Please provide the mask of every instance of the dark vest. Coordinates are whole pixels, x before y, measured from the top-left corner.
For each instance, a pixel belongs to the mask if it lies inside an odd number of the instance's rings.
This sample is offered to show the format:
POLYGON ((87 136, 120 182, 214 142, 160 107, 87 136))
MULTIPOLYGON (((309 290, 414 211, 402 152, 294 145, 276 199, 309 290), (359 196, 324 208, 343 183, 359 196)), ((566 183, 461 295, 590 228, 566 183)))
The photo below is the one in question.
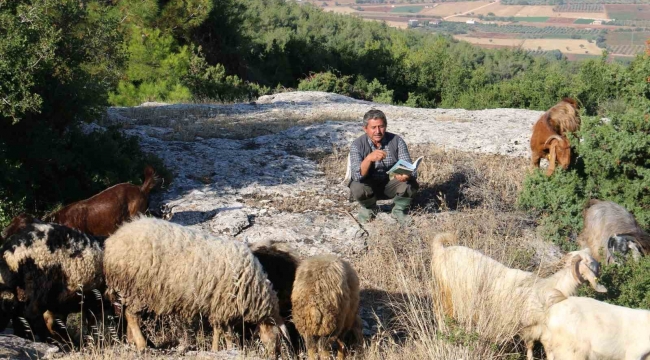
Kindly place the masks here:
MULTIPOLYGON (((385 151, 390 152, 391 158, 397 162, 398 158, 398 142, 399 136, 392 133, 386 132, 382 141, 382 143, 385 143, 384 148, 385 151)), ((361 151, 362 155, 362 159, 365 159, 371 152, 375 150, 374 146, 371 146, 367 134, 363 134, 352 143, 361 151)), ((370 176, 374 170, 374 163, 372 163, 369 172, 370 176)), ((387 164, 388 168, 395 164, 387 164)))

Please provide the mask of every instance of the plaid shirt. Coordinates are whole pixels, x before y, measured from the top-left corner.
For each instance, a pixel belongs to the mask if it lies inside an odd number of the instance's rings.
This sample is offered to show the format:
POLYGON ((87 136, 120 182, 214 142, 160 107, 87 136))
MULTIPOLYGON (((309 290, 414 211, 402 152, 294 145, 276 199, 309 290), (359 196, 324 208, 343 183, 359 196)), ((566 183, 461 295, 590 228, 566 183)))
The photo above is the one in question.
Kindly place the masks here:
MULTIPOLYGON (((350 148, 350 155, 351 177, 353 181, 359 182, 364 179, 369 177, 374 178, 384 179, 388 177, 387 171, 400 159, 411 163, 411 158, 406 144, 401 137, 397 136, 397 149, 398 159, 393 158, 391 149, 389 149, 389 146, 395 146, 395 142, 390 145, 385 135, 381 142, 380 147, 376 147, 368 136, 364 135, 371 149, 378 150, 384 150, 387 154, 386 158, 380 161, 374 162, 374 168, 373 166, 369 169, 369 173, 364 176, 361 175, 360 170, 361 163, 364 158, 362 151, 353 143, 350 148)), ((417 178, 417 171, 412 173, 412 178, 417 178)))

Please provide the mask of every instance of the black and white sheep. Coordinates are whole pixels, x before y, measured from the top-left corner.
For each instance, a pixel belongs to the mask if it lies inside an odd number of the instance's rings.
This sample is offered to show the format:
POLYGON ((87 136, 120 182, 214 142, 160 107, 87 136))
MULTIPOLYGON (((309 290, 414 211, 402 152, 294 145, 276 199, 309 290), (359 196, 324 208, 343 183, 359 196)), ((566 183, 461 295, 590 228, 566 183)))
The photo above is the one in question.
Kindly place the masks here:
MULTIPOLYGON (((5 316, 2 325, 6 326, 6 318, 12 317, 14 321, 14 328, 20 327, 18 317, 24 317, 29 323, 33 332, 43 340, 52 336, 55 340, 66 343, 67 338, 56 325, 57 318, 65 323, 68 314, 81 311, 80 303, 84 299, 94 299, 90 301, 84 301, 88 306, 83 310, 95 311, 101 308, 101 304, 95 304, 93 290, 104 291, 104 284, 102 270, 103 248, 103 238, 88 236, 76 230, 57 224, 37 223, 26 224, 22 229, 7 239, 0 249, 2 256, 0 260, 0 292, 3 298, 3 308, 13 313, 5 316)), ((94 320, 94 314, 86 313, 87 320, 94 320)))
POLYGON ((283 321, 279 313, 278 298, 260 263, 247 246, 230 238, 217 237, 159 219, 141 217, 120 227, 105 243, 104 272, 109 293, 118 293, 122 300, 127 324, 127 336, 135 342, 138 349, 145 349, 146 342, 140 329, 140 313, 146 310, 158 315, 177 314, 186 318, 193 318, 198 315, 205 316, 213 327, 212 349, 218 349, 223 335, 229 347, 233 327, 241 328, 242 324, 255 324, 259 329, 260 336, 268 351, 275 354, 278 349, 279 341, 276 325, 286 332, 283 321))
POLYGON ((590 249, 592 255, 596 260, 607 263, 614 263, 614 252, 625 254, 631 251, 635 259, 650 252, 650 235, 641 229, 633 215, 622 206, 613 202, 591 199, 583 213, 584 227, 578 239, 578 243, 582 247, 590 249), (601 260, 601 250, 604 254, 604 259, 601 260))
POLYGON ((342 359, 346 356, 347 346, 343 340, 349 332, 358 340, 362 339, 361 330, 361 320, 358 313, 360 296, 358 275, 349 263, 333 255, 323 255, 308 258, 302 261, 297 271, 291 298, 293 309, 293 321, 305 342, 309 359, 329 359, 329 347, 335 340, 338 345, 338 359, 342 359))

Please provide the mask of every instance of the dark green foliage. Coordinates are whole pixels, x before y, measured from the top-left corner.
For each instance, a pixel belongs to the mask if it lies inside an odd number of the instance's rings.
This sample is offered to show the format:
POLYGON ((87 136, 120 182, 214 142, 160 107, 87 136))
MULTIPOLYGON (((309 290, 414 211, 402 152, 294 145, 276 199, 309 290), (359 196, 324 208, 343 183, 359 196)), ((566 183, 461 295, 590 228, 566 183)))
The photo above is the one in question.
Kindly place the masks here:
POLYGON ((312 74, 311 76, 301 81, 298 86, 298 90, 303 91, 318 91, 331 92, 365 100, 388 104, 392 103, 393 91, 388 89, 385 85, 381 84, 376 78, 370 83, 360 74, 354 82, 352 76, 338 76, 330 71, 324 73, 312 74))
POLYGON ((628 258, 618 257, 620 265, 614 264, 603 266, 599 280, 609 291, 606 293, 595 293, 591 288, 585 287, 581 290, 583 296, 589 296, 613 304, 633 308, 637 308, 650 309, 650 257, 645 257, 637 262, 630 255, 628 258))
POLYGON ((142 181, 144 163, 152 163, 161 172, 165 171, 159 161, 141 152, 136 141, 127 139, 114 130, 99 134, 84 135, 76 126, 82 121, 90 121, 103 116, 108 97, 108 91, 117 84, 126 60, 123 34, 119 27, 121 18, 116 8, 104 6, 104 2, 69 0, 17 0, 0 2, 0 99, 5 99, 0 106, 0 225, 5 225, 17 212, 27 211, 38 216, 60 203, 67 203, 85 198, 113 184, 124 181, 142 181))
MULTIPOLYGON (((523 191, 520 195, 519 204, 525 209, 542 215, 542 223, 549 237, 566 248, 573 246, 566 241, 582 230, 581 210, 589 199, 594 198, 613 201, 623 206, 631 212, 643 228, 650 226, 650 136, 650 100, 648 88, 647 75, 650 68, 650 56, 640 56, 625 71, 617 69, 620 101, 627 105, 602 109, 609 120, 603 120, 599 117, 583 117, 581 129, 577 134, 582 140, 572 139, 575 163, 569 171, 557 170, 549 179, 536 172, 526 178, 523 191)), ((613 69, 601 68, 593 73, 597 80, 596 72, 613 69)), ((591 95, 598 96, 597 91, 593 90, 591 95)), ((603 77, 610 76, 606 72, 603 77)))

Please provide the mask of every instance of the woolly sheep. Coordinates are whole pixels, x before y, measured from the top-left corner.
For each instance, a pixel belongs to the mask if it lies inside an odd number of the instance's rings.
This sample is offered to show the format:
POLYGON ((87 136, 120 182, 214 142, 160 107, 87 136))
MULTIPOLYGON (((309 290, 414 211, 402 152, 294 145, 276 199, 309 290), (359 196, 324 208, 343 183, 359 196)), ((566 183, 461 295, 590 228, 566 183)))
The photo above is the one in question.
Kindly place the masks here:
POLYGON ((550 306, 547 311, 545 326, 541 339, 545 349, 548 359, 568 360, 607 359, 621 359, 630 360, 645 359, 650 357, 650 310, 632 309, 605 303, 594 299, 583 297, 567 297, 553 289, 548 295, 547 301, 550 306))
POLYGON ((361 339, 361 321, 358 313, 359 305, 359 281, 356 273, 349 263, 333 255, 323 255, 311 257, 302 261, 297 271, 291 298, 293 309, 293 320, 298 330, 304 339, 309 359, 329 359, 329 351, 325 348, 335 341, 339 344, 338 359, 343 359, 346 354, 346 346, 342 339, 351 331, 356 339, 361 339))
POLYGON ((535 341, 539 339, 543 318, 545 295, 550 289, 557 289, 567 296, 573 295, 580 284, 589 282, 596 291, 602 292, 607 290, 596 281, 599 270, 598 264, 585 250, 568 253, 561 262, 562 268, 547 278, 541 278, 532 273, 507 267, 475 250, 460 246, 443 247, 443 242, 455 242, 454 234, 444 233, 436 236, 432 243, 432 256, 431 267, 433 276, 440 288, 443 305, 448 315, 468 319, 474 319, 477 313, 482 311, 492 316, 488 321, 493 328, 502 330, 516 329, 527 344, 527 359, 532 359, 532 349, 535 341))
MULTIPOLYGON (((55 319, 66 320, 68 314, 80 311, 80 290, 85 299, 94 299, 93 289, 102 291, 104 287, 102 271, 103 238, 89 236, 67 227, 57 224, 31 223, 7 239, 0 249, 2 256, 0 260, 0 292, 3 298, 3 308, 13 311, 14 328, 21 326, 17 322, 18 316, 24 317, 30 324, 35 334, 44 339, 52 335, 59 342, 66 343, 68 338, 55 327, 55 319)), ((91 311, 101 309, 101 305, 96 307, 94 301, 88 301, 85 310, 91 311)), ((95 317, 87 312, 86 320, 91 320, 95 317)), ((2 325, 6 327, 6 314, 2 325)))
POLYGON ((123 303, 128 335, 140 351, 147 346, 139 326, 141 313, 147 310, 159 315, 176 313, 189 319, 201 314, 206 317, 213 327, 213 337, 212 348, 217 351, 223 335, 229 348, 232 326, 241 328, 242 323, 258 325, 261 338, 269 352, 276 353, 279 344, 274 323, 286 332, 278 307, 278 298, 261 265, 246 245, 229 238, 217 237, 159 219, 141 217, 120 227, 105 243, 104 271, 109 294, 119 294, 123 303))
POLYGON ((599 261, 610 263, 614 262, 613 252, 626 253, 631 250, 635 258, 650 253, 650 235, 640 228, 633 215, 620 205, 610 201, 603 201, 591 199, 583 212, 584 228, 578 238, 579 245, 590 249, 592 256, 599 261), (602 259, 601 250, 605 257, 602 259))

